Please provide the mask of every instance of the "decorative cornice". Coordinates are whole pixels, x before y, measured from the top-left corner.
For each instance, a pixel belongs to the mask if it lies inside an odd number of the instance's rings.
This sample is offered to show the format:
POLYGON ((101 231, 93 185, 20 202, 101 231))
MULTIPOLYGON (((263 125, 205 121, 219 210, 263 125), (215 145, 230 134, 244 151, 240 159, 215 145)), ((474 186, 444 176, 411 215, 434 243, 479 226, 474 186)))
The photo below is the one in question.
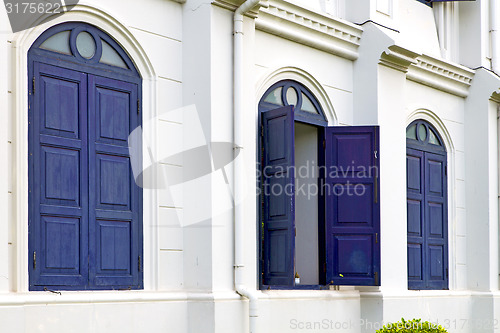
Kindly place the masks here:
MULTIPOLYGON (((235 11, 240 5, 246 1, 244 0, 212 0, 212 4, 222 8, 227 9, 231 11, 235 11)), ((269 4, 269 0, 261 0, 258 5, 257 5, 251 10, 244 14, 250 17, 254 18, 258 17, 259 9, 263 7, 267 8, 269 4)))
POLYGON ((453 94, 460 97, 467 97, 471 82, 475 72, 468 68, 424 55, 421 55, 416 59, 418 63, 410 65, 407 75, 407 79, 453 94))
POLYGON ((490 100, 494 101, 492 102, 500 103, 500 91, 496 91, 491 95, 490 100))
POLYGON ((270 0, 266 8, 262 7, 256 20, 256 29, 263 31, 306 45, 352 60, 358 59, 358 50, 362 32, 362 28, 349 22, 329 17, 324 14, 300 7, 285 0, 270 0))
POLYGON ((410 65, 418 63, 416 59, 419 54, 408 50, 403 48, 396 45, 388 47, 388 50, 383 53, 380 59, 380 64, 384 65, 405 73, 407 72, 410 65))

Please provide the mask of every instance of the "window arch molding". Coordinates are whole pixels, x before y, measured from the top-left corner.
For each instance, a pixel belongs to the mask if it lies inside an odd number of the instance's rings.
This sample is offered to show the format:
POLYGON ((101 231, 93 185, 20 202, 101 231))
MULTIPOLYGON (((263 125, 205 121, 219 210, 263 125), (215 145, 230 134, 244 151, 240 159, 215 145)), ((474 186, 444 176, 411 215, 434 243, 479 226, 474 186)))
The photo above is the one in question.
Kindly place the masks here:
POLYGON ((420 120, 426 121, 436 129, 442 140, 446 151, 448 172, 447 192, 448 218, 448 245, 449 289, 451 290, 455 288, 457 284, 455 271, 456 263, 456 228, 454 224, 456 220, 456 207, 455 181, 456 177, 455 164, 456 149, 450 133, 443 121, 436 113, 427 108, 415 108, 413 112, 409 113, 406 119, 405 132, 409 125, 415 121, 420 120))
POLYGON ((260 101, 261 98, 269 88, 278 82, 288 80, 295 81, 308 89, 316 99, 323 111, 329 126, 338 125, 338 117, 327 93, 323 87, 315 77, 309 73, 297 67, 283 67, 270 72, 269 72, 258 82, 256 92, 256 101, 260 101))
POLYGON ((321 106, 313 94, 304 86, 295 81, 289 80, 283 80, 276 83, 269 88, 259 102, 259 108, 260 112, 270 109, 274 109, 281 106, 294 106, 295 120, 317 125, 324 126, 328 124, 327 120, 321 106))
MULTIPOLYGON (((13 34, 11 42, 13 54, 11 66, 13 70, 10 83, 17 93, 13 97, 10 112, 13 126, 16 128, 14 137, 15 145, 13 149, 17 152, 9 167, 16 170, 19 175, 13 185, 16 189, 12 202, 11 209, 16 219, 12 219, 11 228, 16 232, 16 246, 13 254, 16 258, 17 265, 14 273, 16 277, 13 287, 16 291, 25 292, 29 290, 28 266, 28 162, 24 158, 28 153, 28 113, 24 111, 28 109, 28 51, 33 44, 41 34, 52 27, 62 23, 71 22, 78 22, 87 23, 98 27, 112 37, 127 53, 143 80, 142 91, 144 98, 142 104, 142 118, 146 120, 156 117, 155 101, 156 97, 156 74, 151 61, 139 42, 124 24, 105 11, 86 5, 79 4, 62 16, 58 16, 33 28, 13 34)), ((143 236, 144 244, 149 244, 144 250, 144 290, 153 289, 157 284, 157 278, 156 268, 149 264, 157 261, 157 253, 158 243, 155 237, 157 226, 154 201, 156 194, 145 191, 143 197, 143 236)), ((144 134, 154 150, 155 143, 156 123, 152 122, 150 131, 144 134)))
POLYGON ((405 130, 411 123, 417 120, 423 120, 427 122, 433 126, 438 132, 443 142, 446 151, 448 155, 453 155, 455 151, 455 148, 449 132, 447 128, 441 118, 431 111, 427 109, 418 109, 408 115, 406 122, 405 130))

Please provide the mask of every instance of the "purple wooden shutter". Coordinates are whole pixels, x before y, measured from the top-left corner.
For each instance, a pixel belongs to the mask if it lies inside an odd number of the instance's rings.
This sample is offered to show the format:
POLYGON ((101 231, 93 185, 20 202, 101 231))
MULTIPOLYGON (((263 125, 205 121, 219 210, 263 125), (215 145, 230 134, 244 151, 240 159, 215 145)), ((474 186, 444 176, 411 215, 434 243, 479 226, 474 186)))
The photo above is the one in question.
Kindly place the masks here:
POLYGON ((411 289, 425 289, 424 274, 423 275, 424 236, 423 232, 424 218, 424 152, 408 148, 407 151, 407 239, 408 255, 408 284, 411 289))
POLYGON ((415 149, 407 148, 407 216, 408 268, 408 289, 448 289, 448 283, 447 271, 448 267, 447 234, 447 224, 446 179, 445 171, 446 165, 446 156, 442 154, 436 154, 415 149))
POLYGON ((88 274, 87 256, 88 223, 87 152, 87 76, 79 72, 35 62, 33 75, 32 106, 29 113, 29 202, 30 290, 38 290, 46 287, 63 285, 70 288, 87 284, 88 274))
POLYGON ((289 106, 262 113, 262 168, 261 184, 262 218, 264 236, 263 247, 263 285, 293 285, 294 273, 294 177, 292 168, 294 164, 294 130, 293 107, 289 106))
POLYGON ((325 199, 326 233, 325 237, 326 249, 326 283, 331 283, 335 285, 380 285, 380 242, 379 169, 378 126, 351 126, 347 127, 325 127, 325 156, 326 170, 324 187, 325 199))
POLYGON ((429 152, 425 152, 425 204, 426 222, 425 226, 428 264, 426 268, 427 284, 427 289, 448 289, 448 255, 447 246, 448 242, 447 235, 447 201, 446 162, 446 155, 436 154, 429 152))
POLYGON ((89 75, 89 190, 90 194, 89 207, 89 229, 90 285, 95 288, 110 286, 121 288, 140 288, 142 265, 139 255, 142 251, 140 244, 142 233, 140 227, 140 190, 135 183, 131 170, 128 143, 128 135, 139 123, 139 116, 137 111, 138 89, 136 84, 97 76, 89 75))

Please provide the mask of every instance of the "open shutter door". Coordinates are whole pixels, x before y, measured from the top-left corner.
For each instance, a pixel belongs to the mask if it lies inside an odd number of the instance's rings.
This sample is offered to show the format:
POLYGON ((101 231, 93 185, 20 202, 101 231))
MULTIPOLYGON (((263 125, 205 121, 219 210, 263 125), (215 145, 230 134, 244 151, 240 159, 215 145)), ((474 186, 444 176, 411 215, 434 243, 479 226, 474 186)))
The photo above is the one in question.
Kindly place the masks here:
POLYGON ((294 273, 294 197, 294 176, 292 168, 294 164, 294 130, 293 107, 289 106, 262 113, 262 176, 261 180, 262 224, 264 234, 263 247, 263 268, 264 273, 263 280, 263 285, 293 285, 294 273))
POLYGON ((95 76, 89 74, 89 91, 91 92, 89 100, 89 194, 89 227, 90 283, 92 288, 101 288, 108 287, 137 289, 142 287, 142 250, 140 241, 142 234, 140 205, 141 195, 140 188, 136 185, 132 173, 128 145, 128 135, 139 123, 139 116, 136 110, 138 95, 138 89, 136 84, 95 76))
POLYGON ((379 161, 378 126, 352 126, 348 127, 325 127, 325 158, 326 166, 325 185, 326 243, 327 247, 326 256, 326 282, 336 285, 380 285, 380 245, 379 241, 380 219, 379 196, 379 161))

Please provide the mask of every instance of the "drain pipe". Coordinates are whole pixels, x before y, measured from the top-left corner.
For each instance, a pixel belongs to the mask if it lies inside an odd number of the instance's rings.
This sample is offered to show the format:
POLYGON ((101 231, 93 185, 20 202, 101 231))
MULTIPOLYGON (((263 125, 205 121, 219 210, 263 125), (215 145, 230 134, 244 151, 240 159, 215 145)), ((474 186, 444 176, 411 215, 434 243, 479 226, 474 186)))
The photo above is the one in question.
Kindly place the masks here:
POLYGON ((499 11, 500 7, 497 2, 499 0, 490 0, 490 23, 491 45, 491 53, 492 69, 496 74, 500 75, 500 58, 499 60, 500 53, 499 46, 500 48, 499 23, 499 15, 500 15, 499 11))
POLYGON ((255 333, 258 314, 257 302, 258 298, 256 290, 246 287, 243 282, 244 260, 244 232, 243 228, 244 216, 242 201, 244 191, 242 181, 244 176, 242 156, 236 158, 243 143, 242 127, 243 99, 243 15, 258 4, 261 0, 247 0, 234 12, 234 49, 233 70, 234 80, 233 84, 234 112, 233 118, 234 144, 234 177, 233 181, 234 187, 234 239, 235 243, 234 247, 234 277, 235 289, 238 294, 249 299, 249 333, 255 333))

